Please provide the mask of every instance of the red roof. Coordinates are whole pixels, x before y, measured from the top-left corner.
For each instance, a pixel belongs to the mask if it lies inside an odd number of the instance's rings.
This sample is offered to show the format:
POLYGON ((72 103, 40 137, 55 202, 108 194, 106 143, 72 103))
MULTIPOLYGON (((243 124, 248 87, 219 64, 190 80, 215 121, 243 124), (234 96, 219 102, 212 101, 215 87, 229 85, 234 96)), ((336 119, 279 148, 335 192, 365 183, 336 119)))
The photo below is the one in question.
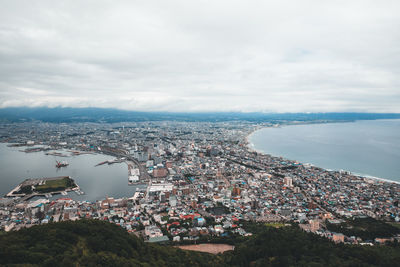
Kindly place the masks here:
POLYGON ((184 219, 192 219, 193 220, 194 219, 194 215, 192 214, 190 215, 185 215, 181 217, 184 219))

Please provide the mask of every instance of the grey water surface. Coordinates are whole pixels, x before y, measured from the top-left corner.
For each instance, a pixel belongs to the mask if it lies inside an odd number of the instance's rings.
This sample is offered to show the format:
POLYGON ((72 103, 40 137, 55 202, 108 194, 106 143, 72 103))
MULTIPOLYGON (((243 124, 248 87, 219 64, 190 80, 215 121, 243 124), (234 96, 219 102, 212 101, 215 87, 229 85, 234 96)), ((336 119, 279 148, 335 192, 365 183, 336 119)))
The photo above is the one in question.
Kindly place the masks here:
MULTIPOLYGON (((33 178, 63 176, 70 175, 85 193, 85 195, 78 195, 74 192, 69 192, 68 197, 78 200, 84 200, 93 201, 103 199, 108 195, 110 197, 130 197, 134 194, 136 186, 128 186, 128 171, 126 163, 119 163, 111 165, 103 165, 95 167, 95 165, 103 161, 113 159, 113 157, 100 154, 86 154, 77 156, 65 157, 56 157, 47 155, 43 152, 35 152, 31 153, 19 152, 25 147, 7 147, 7 144, 0 143, 0 195, 3 196, 24 180, 28 178, 33 178), (56 160, 69 162, 69 166, 64 168, 57 169, 55 166, 56 160)), ((59 151, 66 155, 70 153, 66 151, 59 151)), ((65 197, 58 194, 57 197, 65 197)))
POLYGON ((339 170, 343 169, 358 174, 386 179, 394 181, 400 182, 400 120, 371 120, 369 121, 358 121, 354 122, 296 125, 284 126, 277 128, 265 128, 257 131, 249 136, 249 141, 252 148, 258 151, 275 156, 281 156, 285 158, 298 161, 302 163, 310 163, 316 166, 328 169, 339 170))

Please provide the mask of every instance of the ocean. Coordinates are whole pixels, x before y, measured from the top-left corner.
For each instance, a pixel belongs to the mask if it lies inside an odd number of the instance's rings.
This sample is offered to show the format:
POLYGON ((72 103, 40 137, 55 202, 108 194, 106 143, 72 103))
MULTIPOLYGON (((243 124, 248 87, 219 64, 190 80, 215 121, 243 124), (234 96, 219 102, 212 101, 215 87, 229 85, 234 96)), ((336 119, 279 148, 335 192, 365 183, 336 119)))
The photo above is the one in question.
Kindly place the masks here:
POLYGON ((277 128, 264 128, 256 131, 248 137, 250 147, 256 151, 274 156, 280 156, 291 160, 295 160, 302 163, 310 163, 318 167, 334 170, 346 170, 359 175, 384 179, 393 181, 400 182, 400 120, 368 120, 352 122, 340 123, 311 124, 282 126, 277 128))

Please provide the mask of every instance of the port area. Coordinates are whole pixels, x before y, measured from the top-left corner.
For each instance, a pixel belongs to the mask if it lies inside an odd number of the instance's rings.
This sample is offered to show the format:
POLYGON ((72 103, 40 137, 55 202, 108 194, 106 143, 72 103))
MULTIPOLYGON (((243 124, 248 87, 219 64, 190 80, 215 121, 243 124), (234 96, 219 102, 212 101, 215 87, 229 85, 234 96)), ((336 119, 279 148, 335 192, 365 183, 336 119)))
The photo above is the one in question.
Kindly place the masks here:
POLYGON ((116 159, 112 160, 107 160, 99 163, 94 166, 100 166, 106 164, 110 165, 112 164, 125 162, 127 164, 128 168, 128 185, 139 185, 148 184, 151 180, 151 178, 142 164, 132 157, 128 155, 121 155, 114 153, 105 153, 103 154, 111 155, 116 157, 116 159))
POLYGON ((58 176, 60 177, 37 178, 27 179, 21 183, 6 195, 6 197, 15 198, 19 202, 25 201, 36 196, 44 196, 48 198, 52 196, 52 194, 60 194, 65 195, 69 191, 74 191, 78 194, 84 194, 80 189, 73 179, 69 176, 58 176))

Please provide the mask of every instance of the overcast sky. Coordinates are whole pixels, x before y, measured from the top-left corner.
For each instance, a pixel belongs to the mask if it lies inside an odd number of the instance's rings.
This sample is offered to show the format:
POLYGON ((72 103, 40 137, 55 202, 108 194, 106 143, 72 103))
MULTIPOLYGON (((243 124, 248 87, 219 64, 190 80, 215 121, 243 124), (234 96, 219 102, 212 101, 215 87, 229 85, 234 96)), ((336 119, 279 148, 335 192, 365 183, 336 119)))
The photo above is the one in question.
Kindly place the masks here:
POLYGON ((2 0, 0 11, 0 107, 29 106, 110 107, 133 110, 172 111, 219 111, 310 112, 353 111, 368 112, 400 112, 400 1, 352 1, 348 0, 340 1, 247 1, 222 0, 204 1, 163 1, 36 1, 2 0))

